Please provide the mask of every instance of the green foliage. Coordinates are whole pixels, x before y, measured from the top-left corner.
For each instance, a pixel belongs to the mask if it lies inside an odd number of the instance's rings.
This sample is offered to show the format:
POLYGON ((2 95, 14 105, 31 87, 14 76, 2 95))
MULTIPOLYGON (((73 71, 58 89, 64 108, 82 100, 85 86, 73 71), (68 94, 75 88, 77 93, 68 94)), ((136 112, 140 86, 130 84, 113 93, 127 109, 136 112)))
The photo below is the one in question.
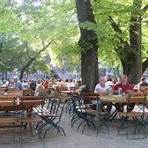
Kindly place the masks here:
POLYGON ((59 67, 63 67, 70 70, 73 70, 77 67, 75 66, 80 64, 80 51, 79 47, 76 42, 72 43, 71 41, 71 45, 68 40, 64 42, 60 43, 62 44, 57 44, 60 46, 56 46, 55 45, 54 50, 52 53, 52 60, 54 63, 52 64, 56 64, 59 67))
POLYGON ((7 0, 0 0, 0 32, 5 32, 6 34, 6 32, 10 33, 11 32, 20 32, 22 28, 22 24, 21 23, 14 12, 13 11, 8 4, 9 4, 9 1, 7 0))
POLYGON ((35 61, 34 61, 32 65, 29 67, 28 72, 30 73, 34 73, 38 71, 43 71, 41 72, 48 73, 49 71, 49 65, 45 64, 43 59, 39 59, 35 61))
MULTIPOLYGON (((44 46, 50 41, 52 40, 53 42, 48 49, 37 58, 29 68, 29 72, 34 72, 40 69, 46 73, 50 68, 49 63, 45 63, 46 55, 50 53, 52 57, 51 62, 61 67, 65 67, 71 70, 76 69, 80 64, 80 54, 81 50, 78 45, 80 35, 75 6, 75 0, 50 0, 42 1, 35 6, 35 1, 30 0, 24 1, 19 5, 14 2, 16 1, 6 0, 0 0, 0 44, 0 71, 8 70, 12 70, 15 68, 21 69, 24 64, 44 46)), ((119 58, 115 50, 119 45, 119 37, 121 37, 125 40, 129 41, 129 34, 130 16, 131 12, 134 8, 132 5, 133 0, 92 0, 92 6, 94 14, 95 14, 96 24, 93 24, 89 22, 86 22, 80 25, 80 26, 85 28, 89 30, 94 30, 97 34, 99 41, 99 51, 98 53, 99 61, 104 64, 108 66, 115 67, 121 66, 119 58), (108 17, 111 15, 118 24, 122 30, 122 36, 114 31, 111 26, 108 17)), ((138 13, 143 14, 142 31, 142 45, 143 61, 148 57, 148 21, 147 23, 148 12, 141 11, 138 13)), ((143 0, 143 7, 147 4, 147 0, 143 0)))
MULTIPOLYGON (((115 51, 115 49, 120 45, 120 41, 119 38, 121 38, 125 41, 128 41, 129 39, 129 28, 131 15, 131 11, 134 9, 135 11, 135 6, 133 6, 133 0, 115 0, 117 1, 109 0, 101 0, 99 1, 92 1, 94 13, 95 15, 97 26, 96 32, 98 35, 100 43, 99 52, 99 59, 104 63, 113 67, 119 66, 118 65, 119 63, 121 67, 120 59, 115 51), (114 19, 121 29, 122 31, 122 37, 121 34, 117 33, 113 30, 109 21, 109 17, 110 15, 114 19)), ((147 45, 148 45, 146 40, 148 32, 148 31, 146 28, 146 24, 143 23, 142 30, 142 42, 143 50, 142 48, 143 58, 144 58, 148 57, 147 50, 148 49, 147 45)), ((145 18, 147 16, 147 12, 143 13, 142 9, 138 11, 139 14, 143 14, 143 18, 145 18)), ((143 7, 148 3, 144 0, 143 0, 143 6, 141 7, 143 7)))
MULTIPOLYGON (((77 40, 78 32, 78 28, 76 28, 77 24, 75 15, 74 2, 75 1, 67 1, 59 2, 51 1, 50 3, 42 2, 37 6, 34 6, 34 2, 30 0, 26 1, 24 1, 21 5, 17 5, 17 4, 12 2, 11 5, 9 2, 9 6, 10 8, 9 13, 12 12, 15 14, 16 20, 20 20, 20 21, 22 25, 22 29, 20 30, 14 30, 14 35, 18 35, 17 36, 18 39, 14 39, 16 43, 16 45, 10 41, 8 42, 4 45, 4 43, 6 39, 4 39, 3 44, 3 50, 0 56, 5 58, 2 59, 2 64, 3 62, 4 66, 7 70, 11 70, 14 68, 22 69, 20 68, 34 55, 42 48, 47 44, 50 40, 55 41, 51 46, 46 52, 48 55, 48 50, 52 50, 55 54, 59 55, 59 50, 63 48, 62 52, 68 53, 70 52, 66 49, 72 49, 73 47, 74 46, 70 43, 75 44, 77 40), (23 48, 17 44, 17 40, 18 42, 20 41, 24 43, 27 43, 26 47, 23 48), (6 60, 4 59, 8 59, 11 60, 11 63, 6 60), (12 48, 13 46, 14 50, 12 48), (6 46, 8 45, 9 47, 6 46), (15 60, 12 59, 14 58, 15 60)), ((30 71, 34 72, 40 69, 47 73, 49 66, 46 65, 48 64, 44 64, 44 56, 41 54, 33 63, 30 67, 30 71)), ((6 27, 6 32, 11 32, 7 26, 6 27)), ((9 19, 8 15, 5 19, 9 19)), ((58 64, 61 59, 59 57, 58 64)), ((9 28, 13 29, 15 28, 11 27, 9 28)), ((16 26, 18 29, 17 25, 16 26)))
MULTIPOLYGON (((27 49, 28 50, 25 42, 20 41, 16 35, 8 34, 10 35, 3 34, 3 45, 0 55, 1 63, 4 63, 1 65, 4 65, 5 69, 2 67, 1 68, 2 72, 3 70, 7 70, 11 71, 15 68, 21 69, 22 65, 26 60, 27 57, 28 59, 28 53, 27 49)), ((33 51, 29 50, 30 53, 33 51)))

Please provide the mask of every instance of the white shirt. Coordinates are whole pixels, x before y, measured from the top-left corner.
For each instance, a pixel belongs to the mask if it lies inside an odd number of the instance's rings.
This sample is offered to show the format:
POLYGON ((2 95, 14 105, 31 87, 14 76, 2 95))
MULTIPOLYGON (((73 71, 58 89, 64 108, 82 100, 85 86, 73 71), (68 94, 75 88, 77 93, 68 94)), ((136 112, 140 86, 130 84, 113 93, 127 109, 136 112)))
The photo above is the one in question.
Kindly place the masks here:
MULTIPOLYGON (((104 87, 103 87, 99 84, 98 83, 95 87, 95 88, 94 92, 97 93, 101 92, 100 91, 104 93, 108 93, 113 90, 112 89, 109 85, 107 85, 106 83, 104 87)), ((96 100, 92 100, 92 104, 96 104, 98 102, 96 100)))
POLYGON ((68 82, 66 85, 67 88, 75 87, 75 83, 73 82, 68 82))
POLYGON ((38 96, 41 91, 43 91, 44 87, 42 84, 37 84, 36 89, 35 87, 35 92, 34 96, 38 96))
POLYGON ((112 81, 108 81, 104 84, 111 86, 113 86, 113 82, 112 81))
POLYGON ((108 92, 106 91, 111 90, 111 87, 108 85, 106 83, 104 87, 103 87, 99 84, 98 83, 95 87, 95 88, 94 92, 97 93, 100 91, 103 92, 108 92))
POLYGON ((22 82, 23 89, 30 87, 29 86, 27 82, 22 82))

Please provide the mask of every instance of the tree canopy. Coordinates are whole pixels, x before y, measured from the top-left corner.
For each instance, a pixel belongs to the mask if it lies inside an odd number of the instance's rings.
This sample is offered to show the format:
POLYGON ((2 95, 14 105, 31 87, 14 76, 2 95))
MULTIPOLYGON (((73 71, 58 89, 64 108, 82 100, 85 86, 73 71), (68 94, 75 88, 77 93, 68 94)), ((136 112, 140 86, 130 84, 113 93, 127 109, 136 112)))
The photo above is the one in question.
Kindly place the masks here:
MULTIPOLYGON (((76 5, 75 0, 55 0, 35 1, 29 0, 25 1, 21 0, 0 0, 0 10, 1 14, 0 19, 0 71, 10 71, 16 68, 21 71, 26 66, 25 70, 23 71, 34 72, 40 69, 47 72, 51 64, 61 67, 65 67, 70 70, 79 69, 80 65, 80 54, 83 49, 79 47, 78 43, 80 36, 80 31, 78 23, 76 5), (47 55, 50 55, 50 62, 46 62, 47 59, 47 55)), ((137 0, 138 5, 134 4, 134 0, 91 0, 92 9, 94 14, 96 23, 88 22, 81 23, 80 26, 85 29, 92 30, 96 33, 99 41, 98 52, 98 58, 101 63, 114 68, 123 66, 120 54, 121 53, 116 50, 120 48, 121 42, 127 42, 130 46, 130 35, 131 15, 133 13, 141 16, 141 53, 144 70, 147 68, 148 54, 148 19, 147 21, 148 13, 148 5, 147 0, 137 0), (137 7, 140 3, 142 5, 137 8, 137 7)))

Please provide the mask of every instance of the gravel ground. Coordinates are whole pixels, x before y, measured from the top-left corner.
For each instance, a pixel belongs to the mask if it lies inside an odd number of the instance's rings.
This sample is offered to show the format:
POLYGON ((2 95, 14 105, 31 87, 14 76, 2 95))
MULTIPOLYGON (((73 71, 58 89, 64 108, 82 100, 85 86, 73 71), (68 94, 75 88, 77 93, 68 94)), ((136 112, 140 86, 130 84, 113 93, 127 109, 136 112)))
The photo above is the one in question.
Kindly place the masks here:
POLYGON ((39 138, 35 136, 33 137, 28 133, 27 137, 23 135, 22 138, 20 135, 18 136, 17 132, 15 133, 12 131, 7 134, 0 133, 0 148, 147 148, 148 146, 148 138, 146 139, 141 139, 135 140, 127 139, 125 135, 117 135, 117 127, 119 126, 118 121, 114 121, 113 123, 110 123, 110 134, 106 133, 100 133, 97 137, 96 135, 96 131, 87 128, 84 134, 81 133, 81 129, 80 128, 78 132, 76 128, 76 127, 71 128, 70 125, 70 119, 69 115, 64 114, 64 115, 61 122, 62 127, 64 127, 66 133, 66 137, 59 135, 61 134, 56 134, 53 129, 50 131, 45 139, 46 140, 39 139, 39 138), (22 143, 21 144, 20 139, 24 139, 22 143))

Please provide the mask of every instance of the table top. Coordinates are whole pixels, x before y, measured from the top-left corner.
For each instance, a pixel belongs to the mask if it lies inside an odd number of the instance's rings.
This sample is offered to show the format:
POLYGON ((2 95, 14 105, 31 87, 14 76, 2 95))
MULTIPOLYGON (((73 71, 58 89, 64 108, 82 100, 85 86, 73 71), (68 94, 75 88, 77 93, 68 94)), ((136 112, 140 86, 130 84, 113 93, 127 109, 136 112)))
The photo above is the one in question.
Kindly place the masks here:
POLYGON ((120 102, 118 103, 123 103, 127 102, 128 96, 127 95, 121 96, 123 95, 102 95, 104 96, 99 96, 100 100, 104 102, 111 102, 115 103, 120 102))
POLYGON ((66 91, 59 91, 62 93, 68 93, 66 94, 73 92, 69 90, 64 90, 66 91))
POLYGON ((0 107, 8 106, 12 106, 10 107, 15 106, 23 106, 21 105, 30 107, 39 105, 43 104, 43 102, 42 98, 34 96, 31 98, 30 96, 28 97, 22 97, 22 99, 18 97, 10 96, 0 96, 0 107))
MULTIPOLYGON (((99 96, 100 100, 104 102, 108 102, 117 103, 127 103, 129 96, 130 95, 101 95, 103 96, 99 96)), ((134 96, 138 99, 139 98, 140 100, 141 96, 140 95, 138 96, 134 96)), ((146 101, 148 102, 148 97, 146 97, 146 101)), ((145 97, 144 94, 143 97, 145 97)))

